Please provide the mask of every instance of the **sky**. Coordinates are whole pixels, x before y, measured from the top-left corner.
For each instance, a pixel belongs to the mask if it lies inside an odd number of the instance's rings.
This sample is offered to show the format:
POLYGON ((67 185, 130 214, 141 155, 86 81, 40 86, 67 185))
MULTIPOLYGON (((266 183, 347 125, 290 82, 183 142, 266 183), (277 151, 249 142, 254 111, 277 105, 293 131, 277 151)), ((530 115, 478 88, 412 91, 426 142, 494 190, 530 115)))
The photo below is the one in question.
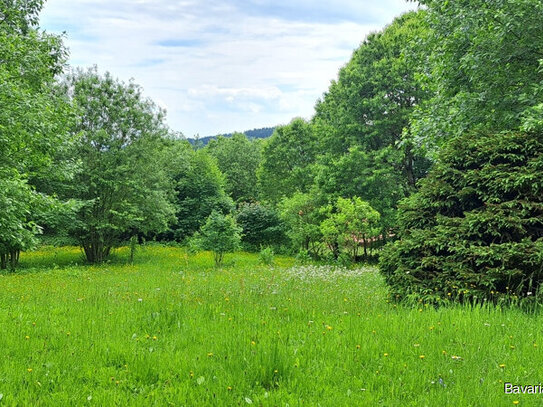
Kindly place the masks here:
POLYGON ((42 12, 40 26, 47 31, 55 33, 66 32, 65 43, 70 51, 69 65, 76 67, 89 67, 96 64, 101 72, 108 71, 125 82, 131 79, 143 87, 145 95, 167 110, 167 122, 172 129, 183 133, 186 137, 207 136, 289 123, 293 117, 311 118, 315 103, 326 91, 342 66, 348 62, 353 52, 369 33, 380 30, 403 12, 416 8, 416 3, 399 0, 176 0, 48 0, 42 12))

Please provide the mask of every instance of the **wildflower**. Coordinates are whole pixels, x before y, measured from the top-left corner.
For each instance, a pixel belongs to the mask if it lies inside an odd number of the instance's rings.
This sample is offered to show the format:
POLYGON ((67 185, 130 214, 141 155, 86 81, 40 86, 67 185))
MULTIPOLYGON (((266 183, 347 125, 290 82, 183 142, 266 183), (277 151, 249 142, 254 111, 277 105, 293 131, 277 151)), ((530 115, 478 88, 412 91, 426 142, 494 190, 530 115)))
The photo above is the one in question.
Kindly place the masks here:
POLYGON ((256 345, 256 342, 255 341, 251 341, 251 345, 254 346, 256 345))
POLYGON ((419 357, 420 359, 424 359, 426 357, 424 355, 420 355, 419 357))
POLYGON ((192 379, 194 376, 194 372, 192 371, 191 370, 189 374, 192 379))
POLYGON ((157 340, 158 339, 157 336, 153 336, 152 338, 153 340, 157 340))
POLYGON ((442 354, 445 355, 448 353, 444 350, 442 350, 442 354))
POLYGON ((27 370, 30 374, 33 370, 32 368, 28 368, 27 370))
POLYGON ((356 349, 360 349, 361 347, 358 343, 356 346, 356 349))
POLYGON ((208 358, 209 357, 212 357, 214 355, 212 354, 214 353, 211 352, 207 353, 208 358))
POLYGON ((328 330, 332 330, 334 328, 330 327, 332 326, 326 325, 326 329, 328 330))
POLYGON ((450 357, 454 360, 462 360, 462 357, 454 355, 453 355, 450 357))
POLYGON ((384 357, 388 357, 390 355, 388 353, 384 353, 383 355, 384 357))
POLYGON ((504 369, 506 365, 504 364, 499 364, 499 367, 503 369, 503 367, 504 369))
POLYGON ((231 385, 230 387, 229 385, 227 388, 228 391, 231 391, 232 389, 231 385))
POLYGON ((518 405, 520 403, 518 402, 520 401, 517 400, 513 401, 514 406, 515 405, 518 405))
POLYGON ((28 340, 31 338, 27 335, 26 337, 25 335, 25 339, 28 340))

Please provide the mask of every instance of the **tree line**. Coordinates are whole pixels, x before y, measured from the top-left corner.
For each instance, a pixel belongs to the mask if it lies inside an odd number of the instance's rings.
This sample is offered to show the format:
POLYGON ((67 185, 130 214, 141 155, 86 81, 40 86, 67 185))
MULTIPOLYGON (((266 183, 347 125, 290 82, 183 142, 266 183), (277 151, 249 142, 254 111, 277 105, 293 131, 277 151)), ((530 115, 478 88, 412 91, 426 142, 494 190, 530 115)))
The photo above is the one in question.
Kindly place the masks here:
POLYGON ((62 38, 38 30, 39 1, 7 2, 0 13, 0 104, 0 257, 2 267, 15 266, 20 251, 31 249, 41 240, 76 243, 82 247, 89 262, 103 262, 114 248, 133 238, 174 241, 216 250, 217 260, 240 245, 255 251, 265 247, 297 253, 301 257, 343 262, 356 261, 381 253, 381 268, 396 297, 438 302, 452 298, 490 298, 496 294, 526 296, 538 289, 541 278, 543 223, 541 140, 543 132, 543 30, 540 20, 543 4, 537 0, 455 1, 423 0, 424 8, 400 16, 385 28, 366 37, 317 103, 312 119, 295 118, 288 124, 276 127, 269 139, 250 139, 240 133, 211 140, 204 146, 193 145, 164 124, 164 112, 142 94, 142 89, 132 82, 125 83, 95 69, 68 70, 62 38))

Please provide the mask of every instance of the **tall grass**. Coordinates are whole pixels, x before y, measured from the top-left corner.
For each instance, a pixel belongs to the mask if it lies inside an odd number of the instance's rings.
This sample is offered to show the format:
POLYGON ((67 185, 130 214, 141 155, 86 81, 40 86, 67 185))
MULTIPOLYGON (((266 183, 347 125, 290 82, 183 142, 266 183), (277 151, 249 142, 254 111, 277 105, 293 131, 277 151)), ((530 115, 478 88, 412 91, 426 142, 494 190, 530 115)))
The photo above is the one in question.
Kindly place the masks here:
POLYGON ((223 269, 215 269, 210 253, 192 255, 179 248, 149 247, 138 251, 134 264, 129 264, 129 249, 120 250, 110 263, 99 266, 85 265, 77 248, 50 249, 22 255, 20 272, 0 275, 0 383, 1 405, 176 405, 225 405, 420 406, 474 406, 541 405, 540 395, 504 395, 504 383, 538 384, 543 376, 543 317, 513 309, 501 310, 490 307, 404 308, 388 303, 384 283, 374 268, 348 269, 323 266, 295 266, 290 258, 275 256, 273 267, 262 265, 258 255, 241 253, 227 257, 223 269))

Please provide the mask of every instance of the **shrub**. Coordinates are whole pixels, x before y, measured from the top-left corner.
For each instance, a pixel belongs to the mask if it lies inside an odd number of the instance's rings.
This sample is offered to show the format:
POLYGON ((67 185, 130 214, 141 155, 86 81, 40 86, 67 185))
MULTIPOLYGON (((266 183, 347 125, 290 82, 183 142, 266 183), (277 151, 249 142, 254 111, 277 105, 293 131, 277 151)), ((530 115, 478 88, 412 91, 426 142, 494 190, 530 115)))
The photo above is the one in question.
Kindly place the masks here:
POLYGON ((213 252, 216 266, 221 266, 225 253, 232 252, 239 249, 241 228, 236 223, 231 215, 224 215, 214 210, 207 219, 205 224, 201 227, 200 231, 195 237, 196 245, 203 250, 209 250, 213 252))
POLYGON ((259 247, 271 245, 278 246, 284 243, 286 239, 284 231, 284 226, 280 219, 278 214, 275 209, 256 203, 248 203, 242 205, 238 211, 236 219, 243 232, 242 237, 242 241, 248 249, 257 251, 259 247))
POLYGON ((502 133, 488 135, 470 134, 453 139, 443 150, 436 165, 420 185, 420 190, 402 203, 399 211, 398 240, 385 246, 380 265, 393 297, 400 300, 411 299, 434 303, 453 301, 507 301, 530 296, 538 297, 543 275, 543 133, 502 133))

